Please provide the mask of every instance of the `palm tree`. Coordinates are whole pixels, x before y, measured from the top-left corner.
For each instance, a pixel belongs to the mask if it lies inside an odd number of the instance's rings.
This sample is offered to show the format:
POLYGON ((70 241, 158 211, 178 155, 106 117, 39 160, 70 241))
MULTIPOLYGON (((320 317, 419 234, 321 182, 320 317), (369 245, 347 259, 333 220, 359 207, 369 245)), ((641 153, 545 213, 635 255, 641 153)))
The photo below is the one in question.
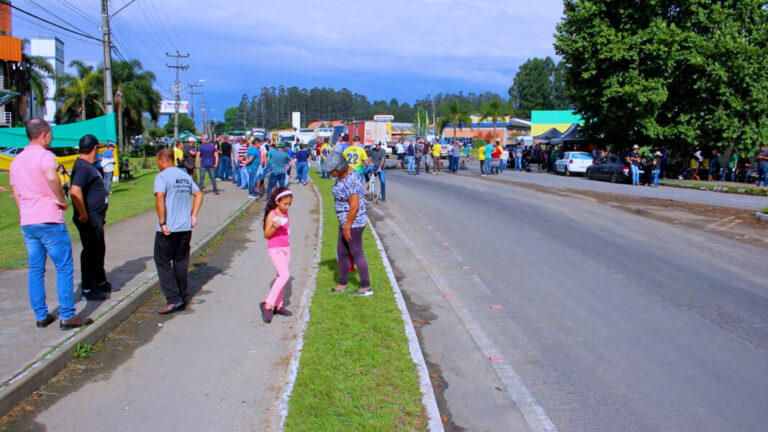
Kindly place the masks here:
POLYGON ((75 76, 67 74, 60 78, 60 84, 56 94, 57 99, 62 103, 60 110, 62 119, 68 117, 68 113, 75 112, 77 118, 81 121, 86 120, 88 111, 93 112, 93 109, 89 110, 95 104, 103 112, 103 106, 99 100, 99 90, 101 83, 101 75, 94 71, 93 67, 85 64, 78 60, 73 60, 69 66, 76 69, 77 75, 75 76))
POLYGON ((468 104, 463 104, 456 100, 452 100, 442 105, 439 110, 440 110, 441 115, 438 121, 438 127, 441 133, 448 124, 451 124, 453 128, 453 136, 455 140, 457 128, 461 128, 465 125, 470 125, 471 129, 472 120, 470 114, 472 107, 468 104))
MULTIPOLYGON (((38 56, 32 56, 22 53, 22 61, 11 65, 9 74, 11 89, 19 93, 19 98, 14 103, 14 107, 15 117, 22 121, 27 121, 28 96, 31 91, 35 99, 35 108, 42 108, 45 104, 48 90, 48 86, 46 80, 46 76, 53 76, 55 72, 54 68, 45 58, 38 56)), ((25 45, 30 41, 25 39, 22 43, 25 45)))
POLYGON ((112 69, 115 109, 118 119, 119 149, 125 151, 124 137, 137 135, 143 132, 142 116, 147 112, 153 121, 157 121, 159 117, 159 108, 161 96, 153 87, 156 77, 151 71, 142 71, 142 64, 137 60, 115 62, 112 69))
POLYGON ((480 122, 489 118, 493 123, 493 138, 491 142, 496 139, 496 125, 499 120, 505 118, 510 111, 509 105, 498 99, 494 99, 486 102, 481 105, 480 112, 480 122))

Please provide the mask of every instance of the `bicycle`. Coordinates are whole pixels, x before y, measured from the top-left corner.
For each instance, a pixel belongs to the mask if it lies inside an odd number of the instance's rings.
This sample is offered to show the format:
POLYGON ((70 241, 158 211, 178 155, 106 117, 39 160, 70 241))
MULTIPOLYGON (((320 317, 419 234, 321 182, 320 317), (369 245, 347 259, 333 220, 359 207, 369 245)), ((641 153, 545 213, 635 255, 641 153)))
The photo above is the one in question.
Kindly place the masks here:
POLYGON ((378 174, 375 170, 368 173, 368 179, 366 182, 363 197, 365 204, 372 204, 378 201, 381 197, 381 190, 379 182, 377 181, 378 177, 378 174))

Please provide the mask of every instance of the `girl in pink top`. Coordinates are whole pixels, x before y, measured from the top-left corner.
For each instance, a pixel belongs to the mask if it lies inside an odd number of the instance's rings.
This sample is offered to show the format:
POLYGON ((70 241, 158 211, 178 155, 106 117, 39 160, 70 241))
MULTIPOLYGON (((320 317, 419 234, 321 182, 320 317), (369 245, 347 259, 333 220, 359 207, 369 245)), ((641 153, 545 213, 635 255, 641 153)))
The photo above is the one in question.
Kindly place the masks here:
POLYGON ((264 236, 267 240, 268 254, 276 270, 276 276, 266 300, 260 303, 261 314, 265 323, 270 324, 274 314, 289 316, 293 314, 283 306, 283 296, 286 285, 290 277, 289 269, 291 253, 290 248, 290 224, 288 211, 292 203, 292 192, 286 187, 279 187, 272 192, 266 205, 263 224, 264 236))

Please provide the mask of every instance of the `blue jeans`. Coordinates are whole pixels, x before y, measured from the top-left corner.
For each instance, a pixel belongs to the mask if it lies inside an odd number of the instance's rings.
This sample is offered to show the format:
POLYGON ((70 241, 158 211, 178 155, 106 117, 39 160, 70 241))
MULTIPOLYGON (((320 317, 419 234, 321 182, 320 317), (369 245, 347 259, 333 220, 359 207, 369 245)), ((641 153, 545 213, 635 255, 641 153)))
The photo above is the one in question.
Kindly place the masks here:
POLYGON ((255 188, 256 182, 260 179, 258 175, 259 168, 261 168, 257 161, 254 167, 248 167, 247 172, 248 170, 248 187, 249 195, 254 196, 258 192, 255 188))
POLYGON ((490 158, 486 158, 483 162, 483 166, 484 174, 491 174, 491 160, 490 158))
POLYGON ((630 168, 632 181, 632 185, 637 185, 640 183, 639 180, 639 169, 637 165, 631 164, 630 163, 630 168))
POLYGON ((451 156, 450 158, 449 171, 452 172, 456 172, 458 171, 459 163, 459 156, 451 156))
POLYGON ((409 172, 413 172, 415 169, 415 160, 414 156, 409 155, 408 157, 407 155, 407 169, 409 172))
POLYGON ((219 192, 216 183, 215 175, 216 168, 211 166, 209 167, 201 167, 200 171, 199 188, 204 191, 205 187, 205 181, 206 173, 210 178, 212 186, 214 192, 219 192))
POLYGON ((266 196, 269 198, 272 190, 275 186, 282 187, 284 184, 286 177, 286 173, 277 174, 273 172, 270 176, 266 192, 266 196))
POLYGON ((659 176, 660 172, 658 169, 652 171, 652 179, 653 177, 652 183, 654 187, 658 186, 659 184, 659 176))
POLYGON ((238 169, 237 186, 244 189, 248 187, 249 179, 248 170, 244 167, 238 167, 238 169))
POLYGON ((386 181, 385 170, 382 169, 381 171, 378 171, 378 176, 380 181, 381 191, 381 200, 385 202, 386 196, 386 187, 385 185, 386 181))
POLYGON ((296 165, 297 170, 296 176, 298 181, 304 183, 306 183, 307 179, 307 176, 309 167, 308 162, 297 162, 296 165))
POLYGON ((232 174, 231 158, 227 156, 221 156, 219 163, 219 168, 218 175, 220 179, 225 180, 229 180, 232 174))
POLYGON ((768 171, 768 169, 761 167, 758 163, 757 172, 757 176, 756 187, 760 187, 761 181, 763 186, 768 186, 766 182, 766 175, 768 171))
POLYGON ((514 158, 515 162, 515 169, 518 170, 522 171, 522 157, 517 157, 517 156, 514 158))
POLYGON ((506 167, 507 167, 508 161, 507 159, 500 159, 499 167, 499 171, 500 173, 503 172, 506 167))
POLYGON ((59 316, 61 320, 67 320, 73 318, 75 313, 74 298, 74 267, 71 242, 65 223, 58 224, 38 224, 22 226, 21 229, 27 249, 29 269, 28 278, 28 287, 31 306, 38 321, 44 320, 49 312, 46 303, 46 294, 44 282, 45 264, 49 254, 56 270, 57 291, 59 303, 59 316))

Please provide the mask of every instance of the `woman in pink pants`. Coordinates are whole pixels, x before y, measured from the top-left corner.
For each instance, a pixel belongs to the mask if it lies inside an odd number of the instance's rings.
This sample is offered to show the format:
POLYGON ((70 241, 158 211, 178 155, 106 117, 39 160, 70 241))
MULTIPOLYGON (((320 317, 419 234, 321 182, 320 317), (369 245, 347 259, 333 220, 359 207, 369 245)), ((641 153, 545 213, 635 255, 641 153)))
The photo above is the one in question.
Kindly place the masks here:
POLYGON ((289 316, 293 314, 283 306, 283 296, 286 285, 290 277, 289 267, 291 254, 290 247, 290 224, 288 211, 292 203, 292 192, 286 187, 279 187, 271 193, 265 209, 263 226, 264 230, 264 236, 267 240, 268 254, 276 270, 276 277, 265 301, 260 303, 262 319, 267 324, 271 323, 274 314, 289 316))

